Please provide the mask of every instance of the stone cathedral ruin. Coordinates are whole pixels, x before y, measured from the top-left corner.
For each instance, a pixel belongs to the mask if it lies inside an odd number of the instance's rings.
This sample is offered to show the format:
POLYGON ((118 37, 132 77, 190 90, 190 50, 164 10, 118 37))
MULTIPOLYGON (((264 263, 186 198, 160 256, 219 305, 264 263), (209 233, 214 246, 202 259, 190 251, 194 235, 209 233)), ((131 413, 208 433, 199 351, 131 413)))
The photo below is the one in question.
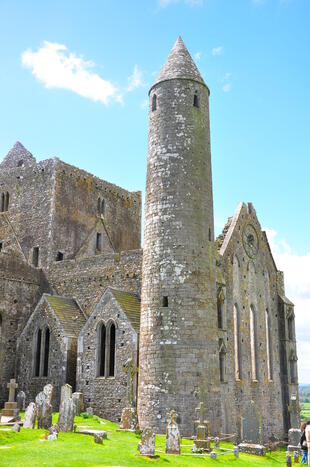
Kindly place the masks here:
POLYGON ((140 428, 150 427, 157 432, 164 432, 169 412, 174 409, 182 437, 192 435, 197 405, 203 402, 212 433, 236 433, 240 441, 266 442, 271 438, 284 439, 292 423, 290 405, 292 396, 298 394, 297 359, 293 303, 285 296, 283 273, 277 270, 265 233, 261 228, 252 204, 240 203, 218 237, 214 240, 214 228, 209 117, 209 90, 182 41, 179 37, 149 93, 149 137, 143 251, 141 247, 141 193, 127 191, 55 158, 37 162, 34 156, 19 143, 15 144, 0 165, 0 407, 8 400, 7 383, 14 377, 29 404, 47 383, 54 386, 53 407, 58 410, 61 387, 67 383, 75 390, 83 393, 85 405, 93 407, 94 413, 118 422, 128 397, 125 365, 130 357, 139 370, 135 375, 133 402, 137 407, 140 428))

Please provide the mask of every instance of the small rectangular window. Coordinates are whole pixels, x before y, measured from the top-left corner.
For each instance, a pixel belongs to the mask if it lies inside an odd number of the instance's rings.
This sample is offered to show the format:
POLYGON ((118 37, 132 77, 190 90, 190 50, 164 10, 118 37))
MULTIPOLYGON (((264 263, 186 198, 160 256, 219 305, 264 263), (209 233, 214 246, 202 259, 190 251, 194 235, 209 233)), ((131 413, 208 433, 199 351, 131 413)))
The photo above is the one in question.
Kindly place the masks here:
POLYGON ((162 307, 163 306, 164 307, 168 307, 168 296, 164 296, 163 299, 162 307))
POLYGON ((97 233, 96 240, 96 249, 99 251, 101 251, 101 233, 97 233))
POLYGON ((39 263, 39 247, 34 247, 33 250, 33 255, 32 262, 35 267, 38 267, 39 263))
POLYGON ((3 247, 3 243, 4 242, 0 241, 0 253, 2 251, 3 247))
POLYGON ((64 254, 63 253, 59 251, 57 254, 56 259, 56 261, 62 261, 64 257, 64 254))

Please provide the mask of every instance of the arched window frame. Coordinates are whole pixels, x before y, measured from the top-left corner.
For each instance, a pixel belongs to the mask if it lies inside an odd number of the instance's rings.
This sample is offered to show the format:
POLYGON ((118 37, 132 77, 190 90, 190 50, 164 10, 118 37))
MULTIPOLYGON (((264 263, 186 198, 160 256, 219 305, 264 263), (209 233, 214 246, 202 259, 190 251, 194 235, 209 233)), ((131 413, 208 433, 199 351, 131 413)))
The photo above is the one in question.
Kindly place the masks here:
POLYGON ((240 328, 241 322, 240 309, 237 303, 235 303, 234 306, 233 314, 234 322, 234 349, 235 371, 235 379, 237 380, 241 380, 242 376, 241 357, 241 337, 240 328))
POLYGON ((268 308, 267 307, 265 311, 266 337, 266 344, 267 362, 268 378, 271 382, 273 379, 273 371, 272 350, 272 341, 271 322, 271 318, 270 313, 268 308))
POLYGON ((111 320, 107 322, 106 330, 107 328, 106 349, 106 361, 105 372, 107 377, 115 377, 116 369, 116 326, 115 321, 111 320), (114 343, 113 340, 113 331, 114 333, 114 343))
POLYGON ((46 327, 43 334, 42 347, 42 363, 41 367, 42 369, 42 373, 41 373, 43 377, 48 377, 49 373, 49 361, 50 343, 50 339, 51 335, 50 330, 48 326, 46 326, 46 327))
POLYGON ((256 309, 252 303, 250 306, 250 336, 251 358, 252 380, 253 381, 257 381, 258 379, 257 356, 257 322, 256 309))
POLYGON ((106 362, 107 338, 106 325, 104 321, 100 321, 98 324, 97 329, 97 377, 105 377, 106 375, 106 362))
POLYGON ((220 382, 222 383, 226 382, 226 358, 227 350, 223 339, 219 339, 219 364, 220 382))
POLYGON ((42 330, 39 326, 34 333, 33 350, 33 376, 35 377, 39 377, 40 375, 41 361, 42 339, 42 330))
POLYGON ((226 323, 225 308, 224 303, 225 305, 225 290, 223 286, 219 286, 217 292, 217 310, 218 328, 221 329, 225 329, 226 327, 226 323))

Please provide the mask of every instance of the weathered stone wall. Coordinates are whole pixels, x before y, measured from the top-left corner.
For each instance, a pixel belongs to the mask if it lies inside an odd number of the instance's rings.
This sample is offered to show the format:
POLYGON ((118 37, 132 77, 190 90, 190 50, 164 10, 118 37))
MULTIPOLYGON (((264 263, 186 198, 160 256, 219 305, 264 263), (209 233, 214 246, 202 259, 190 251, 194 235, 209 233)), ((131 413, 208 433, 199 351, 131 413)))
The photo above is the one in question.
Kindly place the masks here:
POLYGON ((76 298, 79 304, 88 316, 108 286, 140 294, 141 280, 141 272, 142 250, 135 250, 118 254, 100 255, 92 257, 73 260, 67 260, 60 262, 54 262, 48 270, 47 275, 49 282, 57 295, 72 297, 76 298))
POLYGON ((127 405, 126 392, 127 378, 123 368, 128 358, 132 357, 137 363, 138 336, 132 327, 127 317, 120 307, 111 293, 107 292, 95 307, 93 312, 83 329, 78 340, 78 365, 77 390, 82 392, 84 396, 84 405, 93 407, 95 414, 116 421, 120 421, 122 410, 127 405), (99 377, 97 372, 98 346, 98 327, 102 322, 106 325, 112 320, 116 326, 116 341, 115 370, 114 377, 99 377))
POLYGON ((243 204, 241 208, 237 219, 233 226, 233 232, 223 254, 220 259, 222 272, 226 288, 226 302, 224 311, 226 315, 226 325, 223 330, 219 330, 219 337, 223 339, 226 344, 226 374, 225 381, 221 383, 221 398, 223 402, 223 423, 227 430, 238 433, 241 437, 241 417, 245 418, 248 404, 252 399, 261 419, 261 441, 266 442, 272 436, 283 439, 287 434, 284 419, 287 413, 288 400, 283 401, 282 394, 282 378, 280 362, 279 319, 277 276, 277 270, 270 252, 269 246, 258 222, 253 207, 243 204), (249 257, 244 246, 245 239, 244 234, 245 226, 249 225, 253 226, 258 236, 258 247, 257 252, 249 257), (253 377, 251 353, 251 339, 250 310, 251 304, 254 308, 256 333, 256 360, 257 376, 253 377), (234 329, 234 305, 239 309, 240 317, 239 325, 240 333, 239 347, 240 359, 240 374, 236 375, 236 345, 234 329), (269 355, 268 352, 266 310, 268 310, 270 319, 270 326, 269 355), (271 361, 271 374, 267 367, 271 361))
MULTIPOLYGON (((141 224, 141 192, 131 193, 108 182, 102 180, 82 170, 58 161, 55 185, 52 230, 51 261, 56 258, 57 252, 60 251, 64 254, 64 258, 73 258, 83 246, 91 233, 96 227, 98 220, 102 215, 103 223, 99 232, 107 235, 115 252, 136 249, 140 248, 141 224), (104 213, 98 212, 98 197, 104 204, 104 213)), ((96 242, 94 237, 92 251, 87 250, 87 256, 96 255, 96 242)))
POLYGON ((175 409, 179 416, 179 424, 182 435, 191 435, 193 431, 193 421, 196 417, 195 413, 200 397, 208 399, 209 413, 213 430, 220 429, 220 400, 218 396, 218 377, 215 274, 215 266, 213 250, 213 212, 209 120, 209 90, 204 84, 188 79, 172 79, 162 81, 154 85, 150 92, 149 131, 149 142, 147 171, 141 315, 140 364, 138 413, 141 427, 150 426, 158 432, 165 431, 168 410, 175 409), (157 108, 152 112, 152 100, 156 93, 157 108), (195 92, 198 96, 199 108, 193 105, 195 92))
POLYGON ((67 337, 58 321, 52 314, 46 302, 42 299, 18 340, 17 349, 17 381, 19 385, 19 389, 24 391, 26 395, 26 401, 27 405, 31 401, 35 401, 36 394, 41 391, 45 385, 50 383, 54 386, 53 409, 58 411, 60 399, 60 392, 61 386, 67 382, 67 362, 69 342, 67 337), (36 333, 39 328, 44 332, 48 325, 50 332, 50 345, 48 369, 48 377, 40 376, 38 377, 34 376, 34 361, 36 333))
POLYGON ((48 291, 48 287, 44 279, 42 272, 30 266, 23 261, 22 257, 13 251, 0 252, 0 313, 1 317, 0 334, 0 407, 2 407, 8 396, 8 391, 6 387, 8 380, 16 376, 15 369, 16 346, 17 338, 21 332, 44 291, 48 291))

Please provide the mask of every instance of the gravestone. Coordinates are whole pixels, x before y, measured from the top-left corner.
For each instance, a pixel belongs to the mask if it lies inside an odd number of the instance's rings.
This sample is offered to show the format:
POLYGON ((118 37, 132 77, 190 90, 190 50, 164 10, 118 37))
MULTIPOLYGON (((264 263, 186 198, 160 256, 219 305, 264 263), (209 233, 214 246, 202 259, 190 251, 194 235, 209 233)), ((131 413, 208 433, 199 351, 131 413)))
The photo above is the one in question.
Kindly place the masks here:
POLYGON ((138 369, 135 364, 133 358, 129 358, 124 366, 124 371, 127 376, 127 405, 122 412, 120 429, 130 431, 136 431, 138 428, 138 419, 136 410, 135 406, 134 395, 134 379, 137 372, 138 374, 138 369))
POLYGON ((25 410, 26 407, 25 402, 26 396, 24 392, 25 391, 19 391, 16 398, 17 404, 19 410, 25 410))
POLYGON ((299 405, 297 395, 293 393, 291 396, 289 408, 291 427, 288 432, 289 443, 288 447, 288 451, 293 452, 299 449, 298 446, 300 440, 301 434, 301 430, 299 429, 300 423, 299 405))
POLYGON ((51 384, 47 384, 43 389, 36 397, 36 405, 37 425, 38 429, 42 428, 47 430, 52 424, 52 407, 53 387, 51 384))
POLYGON ((205 451, 210 452, 209 426, 209 422, 205 418, 205 414, 206 410, 202 401, 195 410, 199 417, 200 418, 194 422, 197 424, 196 438, 194 440, 192 451, 194 453, 201 451, 205 451))
POLYGON ((239 451, 258 455, 265 456, 266 452, 266 448, 261 444, 261 422, 260 417, 256 408, 254 401, 252 400, 247 404, 241 419, 241 437, 242 441, 239 445, 239 451))
POLYGON ((1 421, 3 423, 8 423, 8 422, 16 420, 19 415, 19 411, 17 406, 17 402, 15 402, 15 390, 17 389, 18 385, 15 380, 16 379, 11 379, 9 384, 8 382, 7 387, 9 390, 9 398, 8 402, 5 402, 5 405, 3 410, 2 408, 1 421))
POLYGON ((26 409, 23 426, 25 428, 34 428, 36 417, 36 406, 34 402, 31 402, 26 409))
POLYGON ((150 457, 154 457, 155 453, 155 436, 152 430, 153 429, 146 427, 143 431, 141 436, 141 440, 138 445, 138 449, 141 455, 144 456, 150 457))
POLYGON ((166 453, 169 454, 175 454, 179 455, 180 453, 180 434, 177 422, 176 423, 177 416, 176 412, 173 410, 171 410, 168 419, 168 423, 166 431, 166 453))
POLYGON ((12 428, 12 431, 16 432, 20 432, 20 427, 19 423, 15 423, 12 428))
POLYGON ((88 407, 86 410, 86 412, 87 412, 89 416, 93 416, 94 412, 93 413, 93 408, 92 407, 88 407))
POLYGON ((83 401, 83 394, 80 392, 75 392, 72 394, 72 398, 73 402, 75 411, 75 415, 78 416, 82 413, 84 408, 83 401))
POLYGON ((64 384, 61 389, 61 398, 59 410, 59 415, 57 423, 59 427, 59 431, 64 432, 70 432, 73 430, 74 418, 74 404, 72 398, 72 387, 68 384, 64 384))

